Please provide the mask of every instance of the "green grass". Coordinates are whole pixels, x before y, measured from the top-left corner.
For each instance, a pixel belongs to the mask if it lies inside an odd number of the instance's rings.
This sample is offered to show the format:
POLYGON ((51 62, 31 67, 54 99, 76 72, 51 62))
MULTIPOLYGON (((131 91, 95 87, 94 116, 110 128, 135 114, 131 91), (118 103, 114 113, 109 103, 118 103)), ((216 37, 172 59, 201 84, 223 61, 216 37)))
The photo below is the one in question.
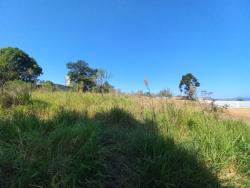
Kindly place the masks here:
POLYGON ((34 103, 23 106, 17 106, 10 109, 0 109, 0 187, 117 187, 191 187, 249 187, 250 151, 250 126, 241 122, 220 119, 217 114, 205 113, 195 107, 194 103, 188 103, 180 107, 166 100, 159 103, 152 103, 149 99, 126 96, 68 93, 41 93, 35 92, 32 97, 34 103))

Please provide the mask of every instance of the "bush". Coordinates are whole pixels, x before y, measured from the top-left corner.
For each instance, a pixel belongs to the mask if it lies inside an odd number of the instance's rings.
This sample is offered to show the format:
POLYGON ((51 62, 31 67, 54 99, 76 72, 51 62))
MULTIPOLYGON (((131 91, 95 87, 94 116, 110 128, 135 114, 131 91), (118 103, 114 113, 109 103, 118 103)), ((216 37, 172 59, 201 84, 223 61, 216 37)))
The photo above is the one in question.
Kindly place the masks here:
POLYGON ((56 90, 55 84, 53 82, 49 81, 41 81, 40 84, 39 91, 44 92, 55 92, 56 90))
POLYGON ((173 95, 171 91, 169 90, 171 89, 163 89, 165 90, 161 90, 157 95, 159 97, 165 97, 169 98, 173 97, 173 95))
POLYGON ((93 89, 93 92, 100 93, 109 93, 113 91, 114 91, 114 87, 110 84, 108 82, 104 82, 104 83, 100 85, 96 85, 93 89))
POLYGON ((6 108, 10 107, 14 105, 23 105, 28 104, 31 100, 31 84, 22 81, 16 80, 14 81, 9 81, 7 82, 1 87, 0 92, 0 104, 1 106, 6 108))

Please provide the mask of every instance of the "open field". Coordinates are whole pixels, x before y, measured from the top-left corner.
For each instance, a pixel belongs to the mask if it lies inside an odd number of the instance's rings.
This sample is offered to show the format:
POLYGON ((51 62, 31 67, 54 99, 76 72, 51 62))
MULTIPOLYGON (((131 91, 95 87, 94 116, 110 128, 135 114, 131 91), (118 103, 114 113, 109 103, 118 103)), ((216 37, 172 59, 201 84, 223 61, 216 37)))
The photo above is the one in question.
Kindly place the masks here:
POLYGON ((0 183, 1 187, 119 187, 198 187, 249 187, 250 151, 250 127, 245 123, 228 119, 221 119, 219 113, 202 111, 196 103, 187 101, 163 100, 152 100, 148 98, 140 97, 92 94, 88 93, 83 94, 67 92, 43 93, 34 92, 32 98, 32 104, 14 107, 10 109, 1 109, 0 114, 0 183))
POLYGON ((232 116, 232 117, 240 120, 245 121, 250 123, 250 109, 228 109, 227 111, 230 116, 232 116))

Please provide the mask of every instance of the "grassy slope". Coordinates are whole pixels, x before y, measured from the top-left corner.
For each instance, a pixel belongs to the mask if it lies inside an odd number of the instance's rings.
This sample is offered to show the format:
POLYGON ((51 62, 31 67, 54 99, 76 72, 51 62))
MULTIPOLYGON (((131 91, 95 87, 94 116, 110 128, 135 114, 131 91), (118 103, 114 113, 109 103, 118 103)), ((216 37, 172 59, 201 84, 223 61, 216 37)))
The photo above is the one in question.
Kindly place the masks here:
POLYGON ((0 110, 0 187, 143 187, 219 187, 223 186, 244 187, 250 186, 249 177, 249 169, 250 160, 249 156, 250 132, 249 126, 241 122, 220 120, 216 114, 206 114, 197 109, 191 102, 177 107, 168 101, 153 102, 149 99, 121 96, 68 93, 33 93, 33 104, 28 106, 19 106, 7 111, 0 110))

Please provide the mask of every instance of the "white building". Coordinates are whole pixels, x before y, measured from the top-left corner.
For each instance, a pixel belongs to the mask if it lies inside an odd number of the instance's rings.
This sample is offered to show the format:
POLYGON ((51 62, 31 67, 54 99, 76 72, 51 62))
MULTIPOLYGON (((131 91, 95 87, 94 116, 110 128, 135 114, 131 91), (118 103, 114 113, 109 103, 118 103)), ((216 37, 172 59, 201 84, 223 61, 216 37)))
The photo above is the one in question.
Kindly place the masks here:
POLYGON ((220 107, 227 106, 229 108, 250 108, 250 101, 215 101, 214 103, 215 105, 220 107))
POLYGON ((65 77, 65 84, 66 86, 70 86, 70 78, 67 74, 65 77))
MULTIPOLYGON (((220 107, 235 108, 250 108, 250 101, 233 101, 215 100, 214 103, 215 106, 220 107)), ((200 100, 202 102, 211 103, 214 101, 210 100, 204 100, 206 101, 200 100)))

